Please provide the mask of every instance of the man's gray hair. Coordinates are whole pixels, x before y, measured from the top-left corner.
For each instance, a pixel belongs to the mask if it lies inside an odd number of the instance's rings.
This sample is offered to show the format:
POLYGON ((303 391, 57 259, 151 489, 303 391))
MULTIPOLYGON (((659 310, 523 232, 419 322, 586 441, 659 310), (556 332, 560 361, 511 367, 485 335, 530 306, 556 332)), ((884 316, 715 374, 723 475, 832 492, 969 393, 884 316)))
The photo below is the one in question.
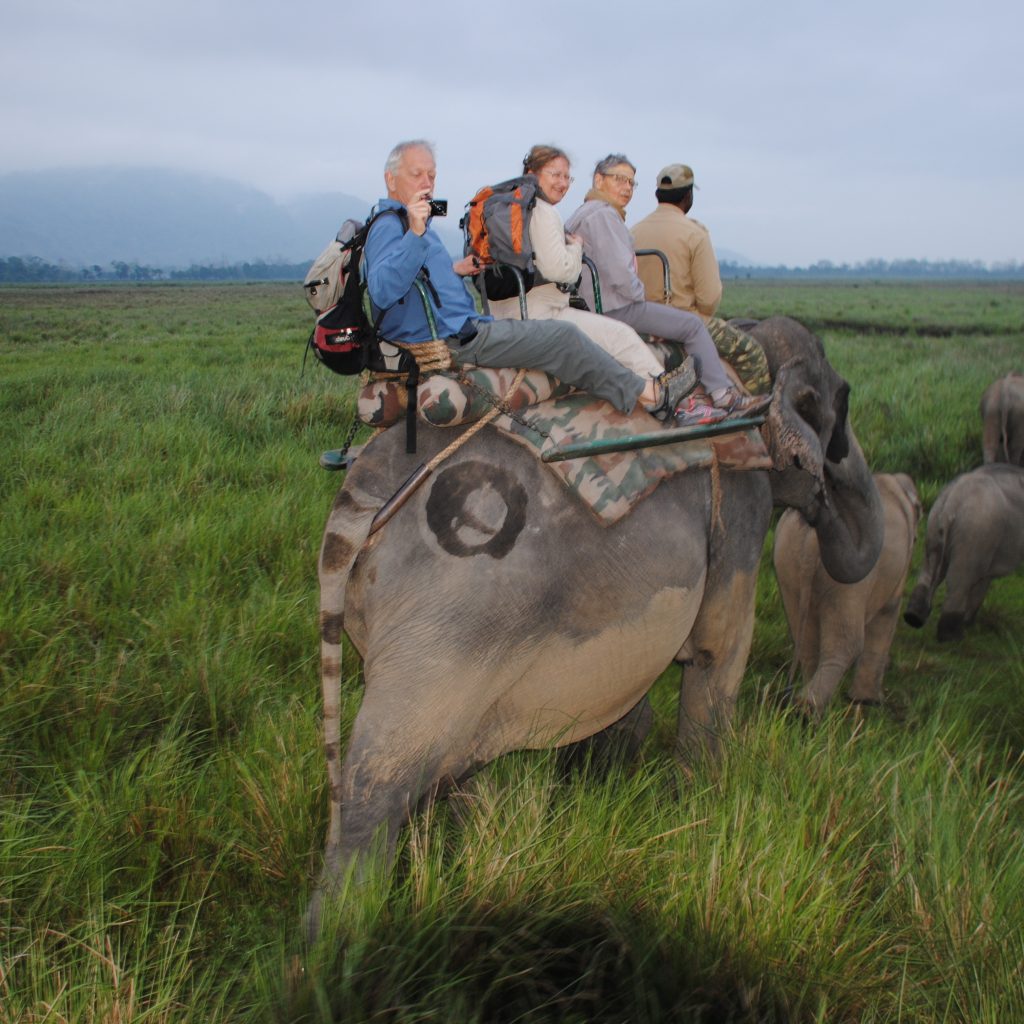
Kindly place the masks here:
POLYGON ((422 139, 418 139, 400 142, 394 147, 388 156, 385 165, 385 172, 396 174, 406 152, 411 149, 420 148, 424 149, 430 153, 432 159, 436 162, 435 146, 432 142, 422 139))
POLYGON ((636 168, 623 153, 613 153, 600 160, 595 167, 594 172, 596 174, 606 175, 612 168, 621 164, 626 164, 631 168, 634 174, 636 174, 636 168))

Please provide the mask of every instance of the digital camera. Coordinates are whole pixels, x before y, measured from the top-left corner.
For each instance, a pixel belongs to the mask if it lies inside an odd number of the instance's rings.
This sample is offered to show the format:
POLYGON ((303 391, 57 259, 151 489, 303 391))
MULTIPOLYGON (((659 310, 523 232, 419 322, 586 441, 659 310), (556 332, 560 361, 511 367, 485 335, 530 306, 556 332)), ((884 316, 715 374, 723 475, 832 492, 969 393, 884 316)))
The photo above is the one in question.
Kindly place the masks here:
POLYGON ((447 217, 448 201, 430 198, 429 202, 430 212, 430 216, 435 217, 447 217))

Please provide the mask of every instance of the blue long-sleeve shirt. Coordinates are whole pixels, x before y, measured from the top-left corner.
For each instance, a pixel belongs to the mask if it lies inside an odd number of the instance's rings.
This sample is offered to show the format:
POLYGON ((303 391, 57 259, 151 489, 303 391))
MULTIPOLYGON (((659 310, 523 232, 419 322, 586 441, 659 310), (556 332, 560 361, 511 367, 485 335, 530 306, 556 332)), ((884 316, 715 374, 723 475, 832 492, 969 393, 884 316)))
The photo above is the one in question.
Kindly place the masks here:
MULTIPOLYGON (((414 283, 421 269, 425 268, 429 283, 426 289, 433 313, 439 339, 458 335, 469 320, 491 319, 479 316, 461 277, 453 270, 451 258, 440 239, 429 226, 422 236, 406 230, 400 217, 382 217, 371 227, 364 250, 367 286, 381 336, 388 340, 412 343, 431 341, 431 331, 421 296, 414 283)), ((378 210, 388 209, 403 210, 403 204, 391 199, 381 199, 377 205, 378 210)))

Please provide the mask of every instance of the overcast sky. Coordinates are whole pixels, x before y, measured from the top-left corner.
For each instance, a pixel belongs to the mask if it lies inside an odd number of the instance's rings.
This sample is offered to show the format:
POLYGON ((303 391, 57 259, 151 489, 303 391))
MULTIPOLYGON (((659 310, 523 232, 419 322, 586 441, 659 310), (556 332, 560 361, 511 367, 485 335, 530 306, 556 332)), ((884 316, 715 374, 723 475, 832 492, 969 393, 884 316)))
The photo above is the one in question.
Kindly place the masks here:
POLYGON ((336 189, 374 201, 382 192, 382 164, 391 145, 402 138, 427 137, 438 146, 438 195, 450 199, 456 217, 477 186, 519 174, 521 157, 534 142, 552 142, 570 152, 577 182, 560 208, 566 218, 583 198, 595 161, 610 152, 625 152, 638 168, 639 188, 628 213, 631 224, 653 208, 655 173, 668 162, 690 163, 699 187, 693 214, 710 228, 715 244, 762 264, 901 258, 1024 261, 1024 5, 1018 0, 829 3, 825 0, 718 0, 698 5, 649 0, 492 3, 221 0, 4 0, 0 49, 0 172, 96 164, 168 166, 238 179, 280 197, 336 189))

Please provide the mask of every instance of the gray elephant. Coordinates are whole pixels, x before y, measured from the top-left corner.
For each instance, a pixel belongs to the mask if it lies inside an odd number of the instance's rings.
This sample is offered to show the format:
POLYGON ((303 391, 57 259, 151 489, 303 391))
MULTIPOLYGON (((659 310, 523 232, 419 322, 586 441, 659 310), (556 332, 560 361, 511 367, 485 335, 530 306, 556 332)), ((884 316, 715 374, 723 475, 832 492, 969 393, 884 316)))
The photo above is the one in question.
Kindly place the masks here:
POLYGON ((817 537, 798 509, 786 509, 776 528, 773 559, 795 651, 806 684, 792 701, 811 718, 820 719, 848 668, 857 663, 848 693, 851 702, 862 705, 882 704, 882 684, 916 539, 922 508, 914 483, 906 474, 875 474, 884 512, 884 539, 880 555, 873 569, 860 582, 843 584, 831 579, 821 562, 817 537))
POLYGON ((983 394, 980 405, 983 428, 983 463, 1004 462, 1024 466, 1024 373, 1010 372, 990 385, 983 394))
POLYGON ((974 620, 993 580, 1014 572, 1024 561, 1024 467, 996 462, 957 476, 938 496, 928 516, 923 562, 904 614, 905 621, 914 628, 922 628, 929 616, 936 591, 944 579, 948 588, 937 626, 938 641, 958 639, 974 620))
POLYGON ((637 707, 655 680, 674 659, 684 664, 677 730, 681 749, 715 748, 730 724, 752 639, 757 571, 774 501, 801 507, 818 534, 823 560, 834 578, 854 583, 871 570, 881 548, 883 529, 879 496, 847 418, 849 386, 827 361, 820 340, 792 319, 772 318, 752 330, 765 348, 775 387, 767 429, 776 471, 690 472, 669 478, 620 523, 605 528, 522 446, 483 430, 447 460, 380 531, 369 536, 372 519, 415 468, 451 441, 451 432, 420 426, 418 455, 406 455, 403 429, 390 429, 371 440, 350 471, 328 517, 320 557, 322 687, 331 808, 323 870, 309 912, 310 928, 316 929, 322 899, 350 863, 374 850, 390 857, 399 827, 422 800, 507 751, 567 744, 600 732, 637 707), (343 629, 363 659, 365 692, 344 752, 340 732, 340 679, 343 629))

